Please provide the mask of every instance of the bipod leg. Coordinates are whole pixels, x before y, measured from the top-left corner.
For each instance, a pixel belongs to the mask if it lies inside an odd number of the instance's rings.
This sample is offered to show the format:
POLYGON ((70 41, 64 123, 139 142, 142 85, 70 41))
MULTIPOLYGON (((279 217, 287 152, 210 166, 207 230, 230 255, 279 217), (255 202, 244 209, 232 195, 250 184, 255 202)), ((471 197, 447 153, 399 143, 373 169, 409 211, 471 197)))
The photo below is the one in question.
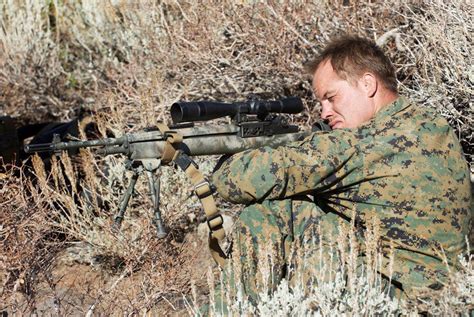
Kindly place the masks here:
POLYGON ((165 238, 167 234, 164 227, 163 222, 161 215, 160 208, 160 179, 155 177, 151 171, 146 171, 148 178, 149 184, 149 188, 153 204, 154 217, 153 221, 157 231, 157 235, 159 239, 165 238))
POLYGON ((123 197, 122 198, 119 211, 114 218, 114 222, 113 229, 117 231, 120 229, 123 218, 130 199, 132 195, 139 176, 141 171, 137 169, 133 169, 134 172, 131 179, 126 191, 123 197))

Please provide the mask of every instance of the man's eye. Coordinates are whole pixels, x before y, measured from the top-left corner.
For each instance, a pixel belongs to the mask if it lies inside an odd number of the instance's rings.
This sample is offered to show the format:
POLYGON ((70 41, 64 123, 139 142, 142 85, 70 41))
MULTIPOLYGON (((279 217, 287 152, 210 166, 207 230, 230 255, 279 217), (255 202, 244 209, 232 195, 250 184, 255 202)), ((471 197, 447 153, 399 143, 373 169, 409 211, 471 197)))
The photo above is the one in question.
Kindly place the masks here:
POLYGON ((332 96, 327 98, 328 100, 328 101, 332 102, 333 101, 335 96, 332 96))

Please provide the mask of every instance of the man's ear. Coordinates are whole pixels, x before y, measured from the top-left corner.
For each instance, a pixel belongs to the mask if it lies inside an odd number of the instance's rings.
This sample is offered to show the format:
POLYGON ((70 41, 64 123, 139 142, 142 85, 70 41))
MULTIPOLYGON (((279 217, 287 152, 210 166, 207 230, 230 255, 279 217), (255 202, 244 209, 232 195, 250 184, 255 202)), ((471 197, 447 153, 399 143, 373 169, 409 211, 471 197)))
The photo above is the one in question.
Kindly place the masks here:
POLYGON ((378 82, 376 77, 374 74, 367 72, 362 77, 362 82, 363 86, 366 91, 368 97, 372 98, 376 94, 378 87, 378 82))

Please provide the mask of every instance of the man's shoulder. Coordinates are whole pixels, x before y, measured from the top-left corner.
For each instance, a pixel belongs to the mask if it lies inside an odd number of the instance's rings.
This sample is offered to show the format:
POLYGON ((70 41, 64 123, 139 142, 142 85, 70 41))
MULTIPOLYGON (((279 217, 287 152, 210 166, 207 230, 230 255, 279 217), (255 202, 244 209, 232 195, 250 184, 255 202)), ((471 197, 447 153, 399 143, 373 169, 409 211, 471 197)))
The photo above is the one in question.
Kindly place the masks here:
POLYGON ((412 113, 414 115, 417 117, 432 119, 441 117, 441 115, 428 103, 423 103, 417 102, 407 97, 403 97, 404 101, 404 102, 408 108, 412 113))
POLYGON ((421 132, 432 134, 440 133, 445 134, 452 130, 446 118, 443 117, 442 114, 433 107, 428 104, 424 105, 417 104, 411 100, 411 112, 410 114, 412 123, 417 126, 417 130, 421 132))
POLYGON ((433 108, 428 105, 423 105, 414 101, 409 98, 401 95, 394 103, 388 106, 383 117, 378 120, 375 120, 373 127, 381 132, 385 131, 391 134, 396 130, 398 130, 402 133, 413 132, 417 131, 421 133, 426 132, 435 132, 435 130, 445 131, 450 129, 450 126, 445 118, 433 108))

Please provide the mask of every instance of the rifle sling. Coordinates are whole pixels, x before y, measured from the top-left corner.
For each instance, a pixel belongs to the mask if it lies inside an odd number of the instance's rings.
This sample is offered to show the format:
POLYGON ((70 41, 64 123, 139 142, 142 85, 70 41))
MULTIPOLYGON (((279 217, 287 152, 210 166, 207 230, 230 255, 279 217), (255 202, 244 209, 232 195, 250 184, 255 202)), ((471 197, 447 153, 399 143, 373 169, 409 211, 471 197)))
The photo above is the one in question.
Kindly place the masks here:
POLYGON ((182 142, 183 136, 179 133, 175 131, 170 130, 168 126, 162 123, 158 123, 157 126, 162 135, 167 138, 166 140, 161 158, 162 164, 167 164, 175 159, 177 150, 175 146, 182 142))
POLYGON ((223 226, 223 219, 217 209, 210 184, 199 170, 197 164, 185 153, 176 149, 174 145, 179 144, 183 139, 182 135, 175 131, 170 131, 168 127, 163 124, 159 124, 158 127, 161 133, 167 137, 161 159, 163 163, 168 163, 173 160, 186 174, 190 179, 195 192, 203 207, 207 219, 207 223, 210 230, 208 242, 211 254, 213 258, 220 267, 224 268, 227 256, 220 246, 220 242, 224 241, 225 233, 223 226))
POLYGON ((220 246, 219 242, 222 242, 225 237, 225 232, 223 226, 223 218, 218 212, 209 182, 205 179, 203 175, 199 170, 196 163, 186 154, 181 151, 178 151, 174 161, 186 174, 190 179, 194 187, 194 190, 203 207, 207 219, 207 223, 210 230, 208 243, 213 258, 220 267, 224 268, 227 256, 220 246))

